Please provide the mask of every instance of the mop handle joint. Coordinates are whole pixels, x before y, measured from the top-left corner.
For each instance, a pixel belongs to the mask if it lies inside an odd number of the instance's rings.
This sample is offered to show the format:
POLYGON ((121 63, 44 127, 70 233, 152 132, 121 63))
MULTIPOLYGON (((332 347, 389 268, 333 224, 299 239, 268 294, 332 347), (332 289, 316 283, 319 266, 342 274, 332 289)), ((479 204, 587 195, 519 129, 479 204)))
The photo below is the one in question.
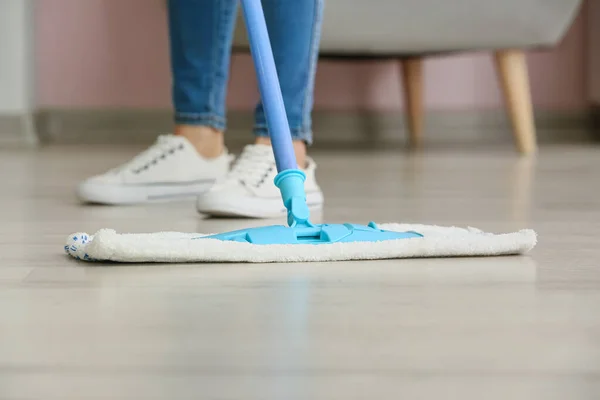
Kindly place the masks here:
POLYGON ((306 201, 306 197, 304 184, 306 177, 305 173, 298 169, 288 169, 278 174, 275 178, 274 182, 281 192, 283 202, 288 212, 288 225, 291 227, 313 227, 309 220, 310 213, 306 201))

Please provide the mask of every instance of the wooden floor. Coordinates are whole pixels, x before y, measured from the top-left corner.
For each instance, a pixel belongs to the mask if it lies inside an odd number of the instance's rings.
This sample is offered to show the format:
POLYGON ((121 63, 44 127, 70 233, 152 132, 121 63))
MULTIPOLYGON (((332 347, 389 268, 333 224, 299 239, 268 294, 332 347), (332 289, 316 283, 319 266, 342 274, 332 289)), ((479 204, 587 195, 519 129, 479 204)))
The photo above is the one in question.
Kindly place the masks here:
POLYGON ((326 196, 325 218, 332 222, 400 221, 477 227, 492 231, 510 231, 531 226, 539 232, 539 245, 529 257, 443 259, 274 265, 164 265, 96 266, 78 263, 63 254, 64 237, 73 231, 93 232, 103 227, 132 232, 168 230, 208 232, 229 230, 258 223, 238 220, 202 220, 190 202, 129 207, 85 207, 78 204, 72 192, 76 181, 128 158, 137 148, 61 147, 32 151, 0 150, 0 399, 178 399, 309 400, 392 399, 599 399, 600 389, 600 149, 591 147, 543 147, 537 160, 518 159, 510 149, 430 150, 417 157, 394 151, 374 153, 316 153, 318 177, 326 196))

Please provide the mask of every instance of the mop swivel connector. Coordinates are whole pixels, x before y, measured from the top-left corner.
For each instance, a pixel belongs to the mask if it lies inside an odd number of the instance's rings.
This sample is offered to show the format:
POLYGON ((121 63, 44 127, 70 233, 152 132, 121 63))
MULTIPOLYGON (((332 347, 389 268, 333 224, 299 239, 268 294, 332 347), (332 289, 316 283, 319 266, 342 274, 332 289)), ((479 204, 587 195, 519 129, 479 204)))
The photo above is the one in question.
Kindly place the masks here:
POLYGON ((274 183, 280 190, 283 202, 288 212, 287 222, 290 227, 313 227, 309 220, 310 214, 306 201, 306 196, 304 187, 304 183, 306 178, 305 173, 298 169, 286 170, 278 174, 275 178, 274 183))

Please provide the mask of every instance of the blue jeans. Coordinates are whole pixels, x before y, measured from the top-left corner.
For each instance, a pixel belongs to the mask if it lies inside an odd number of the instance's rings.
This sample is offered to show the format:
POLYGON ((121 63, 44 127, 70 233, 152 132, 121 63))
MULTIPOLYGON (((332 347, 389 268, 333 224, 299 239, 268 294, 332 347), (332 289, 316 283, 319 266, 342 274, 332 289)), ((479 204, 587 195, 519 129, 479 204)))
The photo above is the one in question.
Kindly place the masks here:
MULTIPOLYGON (((224 131, 226 127, 226 97, 232 39, 237 16, 238 0, 169 0, 169 30, 173 84, 172 93, 175 112, 175 120, 177 124, 209 126, 224 131)), ((288 119, 294 140, 302 140, 309 144, 312 142, 311 114, 313 105, 313 91, 323 9, 323 0, 262 0, 266 20, 288 119)), ((262 106, 259 102, 255 110, 254 134, 258 136, 268 136, 268 130, 262 106)))

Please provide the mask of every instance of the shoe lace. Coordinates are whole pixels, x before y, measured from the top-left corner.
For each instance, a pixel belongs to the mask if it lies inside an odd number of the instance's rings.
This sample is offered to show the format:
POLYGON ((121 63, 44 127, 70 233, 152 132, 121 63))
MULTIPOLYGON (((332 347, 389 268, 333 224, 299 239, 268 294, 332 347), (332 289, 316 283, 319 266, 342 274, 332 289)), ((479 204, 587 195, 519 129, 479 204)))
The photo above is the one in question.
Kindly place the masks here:
POLYGON ((266 178, 275 168, 275 162, 272 152, 255 145, 248 145, 235 162, 227 176, 227 181, 236 181, 249 186, 259 186, 264 183, 266 178))
POLYGON ((146 171, 153 166, 157 164, 160 160, 164 159, 173 154, 184 149, 184 145, 181 143, 175 143, 168 135, 161 135, 154 144, 142 152, 126 163, 114 169, 112 172, 117 173, 128 170, 136 174, 146 171))

